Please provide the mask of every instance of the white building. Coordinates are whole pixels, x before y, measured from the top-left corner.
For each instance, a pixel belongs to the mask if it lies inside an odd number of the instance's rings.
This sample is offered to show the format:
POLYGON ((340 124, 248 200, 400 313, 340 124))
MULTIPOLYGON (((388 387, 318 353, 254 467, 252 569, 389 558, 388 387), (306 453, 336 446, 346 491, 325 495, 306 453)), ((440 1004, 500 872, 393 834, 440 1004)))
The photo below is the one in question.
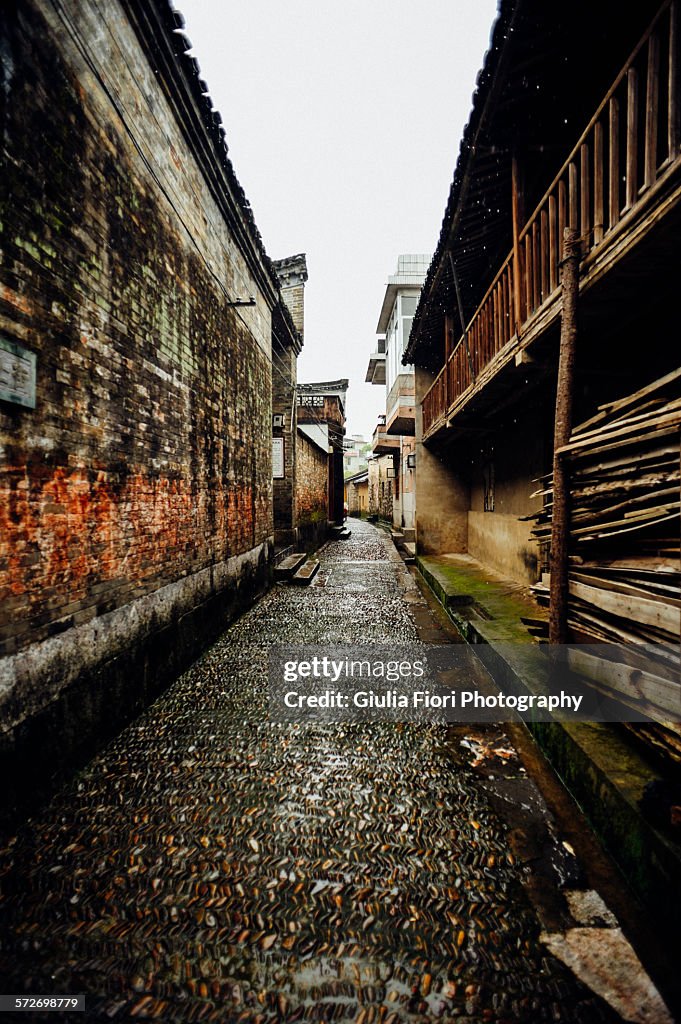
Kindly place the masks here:
POLYGON ((367 465, 367 443, 365 439, 362 435, 354 434, 344 438, 344 475, 346 478, 366 469, 367 465))
POLYGON ((414 315, 431 258, 425 254, 406 254, 398 256, 397 273, 389 277, 376 330, 379 337, 376 349, 371 355, 366 378, 368 382, 385 386, 386 394, 385 422, 378 425, 374 433, 372 451, 378 456, 391 456, 393 465, 388 471, 392 480, 392 519, 394 528, 404 532, 406 539, 413 539, 415 507, 414 469, 415 463, 415 388, 413 367, 402 365, 402 357, 408 343, 414 315))

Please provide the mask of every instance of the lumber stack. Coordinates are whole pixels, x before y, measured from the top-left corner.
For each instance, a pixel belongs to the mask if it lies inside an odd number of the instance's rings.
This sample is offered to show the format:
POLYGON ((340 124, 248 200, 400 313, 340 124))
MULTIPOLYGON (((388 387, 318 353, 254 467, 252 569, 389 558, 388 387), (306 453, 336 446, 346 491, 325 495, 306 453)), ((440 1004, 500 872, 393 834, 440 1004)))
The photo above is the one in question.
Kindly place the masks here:
MULTIPOLYGON (((569 444, 559 450, 568 461, 571 487, 569 599, 569 623, 573 642, 596 644, 654 644, 660 651, 669 650, 672 667, 680 640, 681 614, 679 560, 681 385, 681 369, 671 373, 635 393, 601 407, 596 415, 573 430, 569 444)), ((551 476, 540 480, 544 506, 535 516, 534 535, 547 546, 550 542, 552 506, 551 476)), ((669 725, 669 735, 661 741, 664 746, 676 749, 681 760, 681 730, 669 725)), ((538 600, 548 602, 548 587, 545 580, 534 589, 538 600)))

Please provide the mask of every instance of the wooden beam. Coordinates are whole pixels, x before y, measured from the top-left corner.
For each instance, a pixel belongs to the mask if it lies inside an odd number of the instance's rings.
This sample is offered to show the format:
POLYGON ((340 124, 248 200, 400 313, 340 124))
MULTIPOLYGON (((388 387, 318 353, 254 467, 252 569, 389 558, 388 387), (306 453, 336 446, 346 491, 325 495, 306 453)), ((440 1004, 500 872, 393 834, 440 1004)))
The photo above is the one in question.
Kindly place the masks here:
POLYGON ((526 315, 529 316, 534 309, 532 287, 533 270, 532 253, 532 246, 531 233, 526 233, 524 240, 524 246, 525 254, 524 265, 525 287, 525 305, 526 315))
POLYGON ((577 166, 574 160, 571 159, 568 170, 568 185, 569 207, 569 222, 568 226, 574 231, 578 231, 579 227, 578 179, 578 173, 577 166))
POLYGON ((569 443, 572 427, 572 413, 576 355, 577 321, 576 316, 579 285, 579 267, 580 245, 577 231, 566 227, 563 242, 561 330, 554 433, 553 486, 553 511, 551 537, 551 568, 549 638, 551 644, 566 644, 568 637, 568 596, 569 486, 569 474, 567 460, 558 454, 560 449, 569 443))
POLYGON ((681 132, 681 123, 679 96, 679 68, 678 45, 679 17, 679 5, 678 0, 674 0, 670 7, 669 38, 669 59, 668 70, 669 78, 668 101, 668 151, 670 160, 674 160, 679 152, 679 140, 681 132))
POLYGON ((532 246, 533 278, 533 308, 537 309, 541 304, 540 269, 539 232, 539 227, 536 218, 532 225, 532 246))
POLYGON ((462 300, 458 275, 454 258, 450 249, 448 253, 454 282, 460 321, 462 326, 463 338, 463 342, 465 346, 472 381, 475 382, 475 374, 469 344, 468 334, 462 300))
POLYGON ((655 436, 662 431, 670 433, 679 429, 680 414, 676 403, 669 403, 669 411, 661 410, 659 415, 653 418, 635 416, 628 420, 623 420, 624 425, 622 427, 619 420, 611 425, 604 425, 601 429, 580 433, 578 439, 569 441, 565 446, 561 448, 560 452, 577 452, 586 447, 590 451, 596 451, 601 441, 608 442, 616 438, 626 438, 626 444, 631 440, 638 444, 648 437, 655 436), (640 418, 646 420, 643 424, 639 423, 640 418))
POLYGON ((581 424, 575 429, 574 436, 583 433, 586 429, 599 423, 621 410, 638 405, 645 399, 673 384, 681 378, 681 368, 677 368, 651 384, 625 398, 599 406, 599 411, 595 416, 581 424))
POLYGON ((627 697, 635 702, 645 701, 657 707, 658 716, 662 710, 666 718, 674 719, 679 713, 680 692, 678 683, 628 665, 602 658, 571 648, 568 653, 568 663, 574 671, 613 690, 621 697, 627 697))
POLYGON ((540 240, 541 262, 541 280, 542 302, 547 299, 550 293, 549 286, 549 239, 548 212, 546 207, 541 211, 540 218, 540 240))
POLYGON ((637 179, 638 169, 637 165, 638 147, 638 74, 635 67, 630 67, 627 73, 627 124, 626 147, 626 193, 625 210, 635 206, 638 192, 638 183, 637 179))
POLYGON ((589 165, 589 147, 587 143, 583 143, 580 148, 580 230, 586 252, 590 247, 588 237, 591 229, 590 216, 590 188, 589 165))
POLYGON ((557 209, 555 195, 550 195, 548 202, 549 249, 549 286, 551 294, 558 285, 558 267, 560 255, 558 251, 558 242, 556 228, 557 209))
POLYGON ((644 182, 644 187, 649 188, 655 181, 657 166, 658 129, 659 87, 659 73, 660 51, 658 34, 655 30, 649 38, 648 49, 648 61, 646 90, 645 129, 644 182))
POLYGON ((681 610, 671 604, 614 592, 572 581, 568 587, 571 595, 610 614, 668 632, 675 636, 679 635, 681 624, 681 610))
POLYGON ((617 98, 613 96, 609 102, 609 193, 608 197, 609 225, 611 229, 616 225, 620 218, 619 181, 619 104, 617 98))
POLYGON ((604 232, 604 179, 603 156, 603 129, 600 119, 594 126, 594 139, 593 143, 594 153, 594 213, 593 236, 594 246, 602 240, 604 232))
POLYGON ((516 333, 520 335, 522 325, 525 319, 523 282, 524 270, 522 263, 522 256, 519 238, 520 226, 523 222, 524 206, 518 161, 516 155, 512 159, 512 219, 513 241, 513 289, 515 328, 516 333))

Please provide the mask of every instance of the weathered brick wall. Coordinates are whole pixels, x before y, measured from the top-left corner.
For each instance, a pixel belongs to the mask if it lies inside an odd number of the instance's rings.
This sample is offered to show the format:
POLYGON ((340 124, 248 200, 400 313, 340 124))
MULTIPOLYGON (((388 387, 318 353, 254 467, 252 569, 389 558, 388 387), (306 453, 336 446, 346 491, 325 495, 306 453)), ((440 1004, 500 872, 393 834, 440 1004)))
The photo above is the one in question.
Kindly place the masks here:
MULTIPOLYGON (((233 603, 239 585, 252 589, 266 577, 272 532, 271 432, 271 310, 276 286, 252 232, 237 208, 230 223, 215 185, 210 186, 173 109, 172 85, 151 67, 139 38, 118 1, 64 0, 57 6, 27 0, 0 10, 2 163, 1 194, 0 333, 37 354, 37 406, 33 411, 0 401, 0 426, 4 455, 0 476, 0 651, 7 655, 0 673, 4 686, 3 725, 24 731, 25 717, 39 716, 64 690, 112 659, 129 659, 124 675, 133 679, 131 657, 147 640, 222 593, 233 603), (230 299, 255 294, 255 308, 233 309, 230 299)), ((112 685, 111 700, 125 699, 112 685)))
POLYGON ((385 520, 392 522, 393 516, 393 494, 394 480, 381 476, 379 487, 379 494, 378 498, 379 514, 385 520))
POLYGON ((317 396, 322 404, 311 404, 313 400, 311 396, 298 393, 298 422, 311 424, 324 423, 333 424, 343 431, 345 421, 343 409, 336 395, 317 396))
POLYGON ((274 261, 274 265, 280 284, 282 297, 291 315, 293 324, 300 337, 302 343, 304 336, 304 289, 308 274, 305 254, 301 254, 274 261))
POLYGON ((273 340, 272 353, 273 367, 272 388, 273 412, 283 416, 283 425, 274 429, 274 436, 284 442, 284 477, 274 479, 274 525, 276 546, 286 546, 296 543, 296 460, 297 414, 296 406, 297 358, 302 348, 304 333, 304 288, 307 277, 306 259, 304 253, 273 262, 279 282, 283 304, 288 315, 283 317, 284 308, 276 310, 273 322, 273 340))
POLYGON ((369 490, 368 481, 366 480, 358 484, 354 482, 350 481, 346 484, 346 493, 347 497, 348 513, 352 515, 355 514, 359 515, 368 511, 368 496, 369 490))
POLYGON ((287 306, 290 311, 296 328, 302 336, 304 332, 304 283, 300 281, 294 285, 288 287, 282 280, 282 296, 287 306))
POLYGON ((275 539, 278 545, 294 544, 296 520, 296 423, 295 388, 297 368, 297 354, 294 348, 282 348, 275 341, 273 349, 272 396, 272 411, 283 416, 283 426, 273 428, 273 435, 283 440, 284 452, 284 479, 274 479, 274 521, 275 539))
MULTIPOLYGON (((298 389, 298 423, 313 425, 326 424, 328 445, 331 450, 329 461, 329 503, 327 509, 328 520, 339 524, 343 522, 344 489, 343 440, 345 432, 345 417, 343 405, 333 381, 328 385, 300 385, 298 389), (324 393, 324 387, 328 387, 328 393, 324 393)), ((341 389, 343 393, 347 390, 347 379, 341 389)))
POLYGON ((368 460, 368 509, 369 515, 379 515, 379 461, 376 457, 368 460))
POLYGON ((393 495, 394 479, 388 479, 388 467, 393 471, 394 465, 393 455, 383 455, 369 461, 368 468, 369 473, 368 486, 368 509, 370 515, 377 515, 392 523, 393 515, 393 495))
POLYGON ((328 521, 328 455, 299 431, 297 441, 297 476, 296 497, 298 522, 300 526, 312 523, 328 521))

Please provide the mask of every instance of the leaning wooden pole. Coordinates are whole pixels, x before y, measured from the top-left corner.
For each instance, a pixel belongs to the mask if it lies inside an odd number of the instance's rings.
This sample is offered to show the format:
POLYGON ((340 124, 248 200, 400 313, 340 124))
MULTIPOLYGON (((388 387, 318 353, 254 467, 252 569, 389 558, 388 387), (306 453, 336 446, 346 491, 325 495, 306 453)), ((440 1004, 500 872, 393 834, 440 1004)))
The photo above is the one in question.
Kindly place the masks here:
POLYGON ((552 517, 549 638, 551 644, 566 644, 568 639, 568 600, 569 594, 568 567, 569 517, 569 478, 566 459, 558 450, 569 443, 572 427, 572 417, 577 329, 577 305, 579 274, 580 245, 577 232, 568 226, 564 231, 562 266, 562 308, 554 435, 553 478, 553 513, 552 517))

